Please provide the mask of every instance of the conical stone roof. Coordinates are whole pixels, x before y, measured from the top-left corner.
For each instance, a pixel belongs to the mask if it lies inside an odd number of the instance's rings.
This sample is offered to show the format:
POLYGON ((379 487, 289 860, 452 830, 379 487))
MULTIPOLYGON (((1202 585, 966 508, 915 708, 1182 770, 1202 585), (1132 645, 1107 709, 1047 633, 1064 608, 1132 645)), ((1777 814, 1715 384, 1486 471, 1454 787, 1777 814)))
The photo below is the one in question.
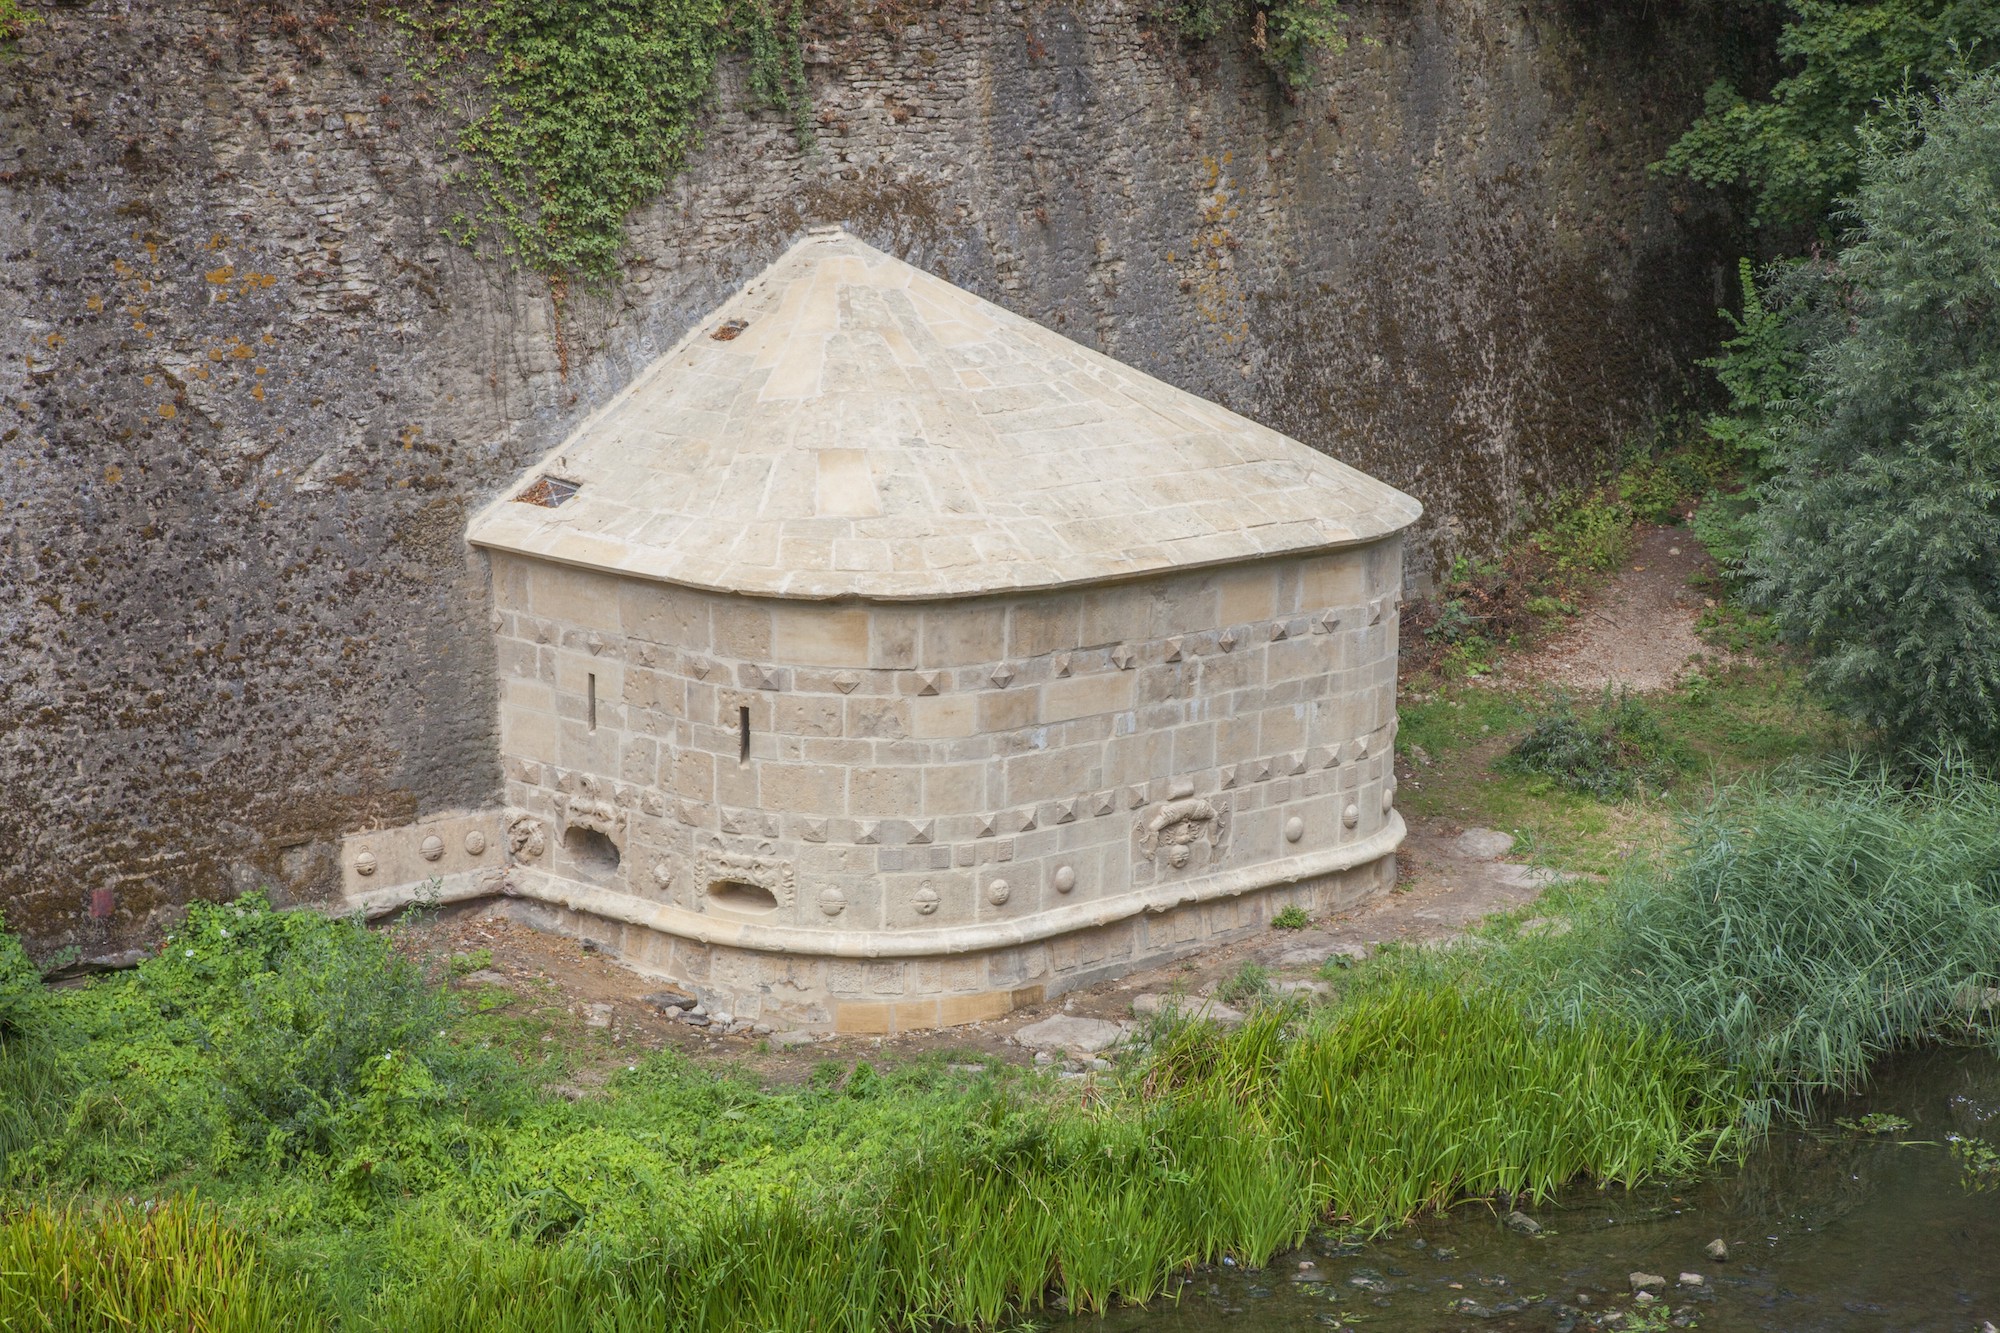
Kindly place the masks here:
POLYGON ((698 326, 469 526, 473 544, 701 588, 783 597, 918 599, 1078 584, 1363 543, 1408 526, 1422 511, 1411 497, 1287 437, 1090 350, 835 230, 810 234, 698 326))

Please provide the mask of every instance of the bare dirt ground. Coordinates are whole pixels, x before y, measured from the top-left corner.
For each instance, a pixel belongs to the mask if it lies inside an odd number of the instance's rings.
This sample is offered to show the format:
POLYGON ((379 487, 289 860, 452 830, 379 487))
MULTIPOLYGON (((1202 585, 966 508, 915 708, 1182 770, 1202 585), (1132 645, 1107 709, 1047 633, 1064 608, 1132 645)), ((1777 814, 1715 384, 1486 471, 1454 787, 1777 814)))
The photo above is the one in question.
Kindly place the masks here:
POLYGON ((1717 653, 1694 634, 1696 618, 1715 602, 1691 584, 1714 571, 1713 562, 1683 529, 1645 529, 1618 574, 1590 595, 1569 628, 1522 655, 1503 659, 1487 681, 1508 688, 1559 686, 1579 694, 1593 694, 1608 688, 1627 688, 1638 694, 1669 688, 1695 660, 1714 660, 1717 653))
MULTIPOLYGON (((577 941, 536 931, 476 906, 448 913, 417 931, 417 947, 444 956, 490 950, 491 965, 453 983, 549 1027, 544 1040, 565 1042, 568 1087, 579 1096, 641 1050, 674 1049, 703 1064, 732 1068, 775 1082, 802 1081, 821 1060, 902 1060, 935 1053, 1030 1063, 1035 1049, 1013 1039, 1019 1030, 1056 1014, 1124 1022, 1141 994, 1207 995, 1249 962, 1268 968, 1275 982, 1307 982, 1333 955, 1358 955, 1386 942, 1431 942, 1452 937, 1488 915, 1520 908, 1537 898, 1550 873, 1505 859, 1504 836, 1435 817, 1414 820, 1400 855, 1397 890, 1382 899, 1300 930, 1275 930, 1063 996, 992 1021, 940 1031, 881 1037, 828 1037, 790 1048, 756 1035, 729 1036, 692 1026, 643 1000, 664 987, 577 941)), ((1693 632, 1705 596, 1691 584, 1711 563, 1683 531, 1644 532, 1621 571, 1592 594, 1568 631, 1500 664, 1487 683, 1512 687, 1559 685, 1583 694, 1620 686, 1641 692, 1667 688, 1692 664, 1716 658, 1693 632)))

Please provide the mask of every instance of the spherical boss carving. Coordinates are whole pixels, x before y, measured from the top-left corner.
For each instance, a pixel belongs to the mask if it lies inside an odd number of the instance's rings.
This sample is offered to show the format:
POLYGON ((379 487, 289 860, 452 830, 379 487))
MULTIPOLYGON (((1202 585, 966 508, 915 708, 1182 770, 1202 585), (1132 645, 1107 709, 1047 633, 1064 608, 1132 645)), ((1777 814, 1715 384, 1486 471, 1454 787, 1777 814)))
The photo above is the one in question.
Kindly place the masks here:
POLYGON ((1053 877, 1054 887, 1061 893, 1070 893, 1076 885, 1076 874, 1072 866, 1063 865, 1056 870, 1053 877))
POLYGON ((441 837, 434 833, 425 837, 420 845, 420 853, 426 861, 437 861, 444 855, 445 845, 441 837))
POLYGON ((674 876, 674 869, 670 862, 664 859, 654 860, 650 870, 651 876, 657 887, 665 890, 671 886, 674 876))
POLYGON ((464 839, 464 846, 467 853, 475 857, 483 854, 487 845, 487 840, 484 832, 476 829, 467 832, 464 839))
POLYGON ((357 874, 363 876, 372 876, 376 871, 378 863, 376 858, 372 852, 364 850, 354 859, 353 868, 357 874))
POLYGON ((1351 829, 1357 826, 1359 819, 1359 810, 1357 805, 1349 802, 1342 811, 1342 821, 1344 826, 1351 829))
POLYGON ((847 900, 842 890, 837 887, 827 887, 820 892, 818 899, 819 908, 827 917, 836 917, 843 912, 847 904, 847 900))
POLYGON ((1303 820, 1297 816, 1293 816, 1286 821, 1284 828, 1284 836, 1286 841, 1290 843, 1298 843, 1303 836, 1305 829, 1303 820))
POLYGON ((1003 878, 996 878, 989 883, 986 890, 989 901, 996 906, 1006 903, 1011 895, 1011 888, 1007 880, 1003 878))
POLYGON ((1381 798, 1381 809, 1385 814, 1391 811, 1394 801, 1395 786, 1391 784, 1384 787, 1381 798))
POLYGON ((913 906, 918 913, 926 916, 934 913, 939 906, 940 898, 936 890, 928 882, 917 889, 913 896, 913 906))

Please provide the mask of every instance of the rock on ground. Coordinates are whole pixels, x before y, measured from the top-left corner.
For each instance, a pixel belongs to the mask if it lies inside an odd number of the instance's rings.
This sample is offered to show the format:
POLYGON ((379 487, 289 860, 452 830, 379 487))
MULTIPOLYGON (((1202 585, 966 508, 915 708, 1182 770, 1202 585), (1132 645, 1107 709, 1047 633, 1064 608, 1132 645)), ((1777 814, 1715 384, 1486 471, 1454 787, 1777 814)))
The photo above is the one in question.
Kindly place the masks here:
POLYGON ((1132 1003, 1132 1011, 1136 1017, 1147 1018, 1166 1013, 1178 1013, 1188 1017, 1206 1019, 1228 1027, 1239 1025, 1245 1017, 1241 1012, 1214 999, 1177 994, 1146 993, 1136 996, 1132 1003))
POLYGON ((1014 1033, 1014 1040, 1020 1045, 1038 1050, 1062 1050, 1086 1055, 1095 1054, 1115 1044, 1125 1035, 1128 1025, 1107 1020, 1086 1018, 1069 1015, 1058 1015, 1021 1028, 1014 1033))
POLYGON ((1512 849, 1515 840, 1510 834, 1487 828, 1468 828, 1448 845, 1448 851, 1461 858, 1471 860, 1494 860, 1505 855, 1512 849))

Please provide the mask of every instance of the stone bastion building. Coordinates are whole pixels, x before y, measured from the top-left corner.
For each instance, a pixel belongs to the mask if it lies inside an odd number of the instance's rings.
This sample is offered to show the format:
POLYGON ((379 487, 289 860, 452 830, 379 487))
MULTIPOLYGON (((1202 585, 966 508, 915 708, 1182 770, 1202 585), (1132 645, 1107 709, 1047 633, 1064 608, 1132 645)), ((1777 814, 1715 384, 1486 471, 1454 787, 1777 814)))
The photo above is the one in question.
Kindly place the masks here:
POLYGON ((1421 513, 1413 499, 1293 440, 1135 371, 830 229, 807 235, 470 523, 469 541, 491 559, 507 808, 348 836, 341 857, 349 901, 379 909, 427 882, 449 899, 497 896, 526 921, 593 939, 632 966, 690 988, 712 1006, 776 1025, 878 1033, 970 1021, 1263 926, 1282 907, 1341 908, 1388 889, 1404 828, 1392 802, 1401 534, 1421 513))

